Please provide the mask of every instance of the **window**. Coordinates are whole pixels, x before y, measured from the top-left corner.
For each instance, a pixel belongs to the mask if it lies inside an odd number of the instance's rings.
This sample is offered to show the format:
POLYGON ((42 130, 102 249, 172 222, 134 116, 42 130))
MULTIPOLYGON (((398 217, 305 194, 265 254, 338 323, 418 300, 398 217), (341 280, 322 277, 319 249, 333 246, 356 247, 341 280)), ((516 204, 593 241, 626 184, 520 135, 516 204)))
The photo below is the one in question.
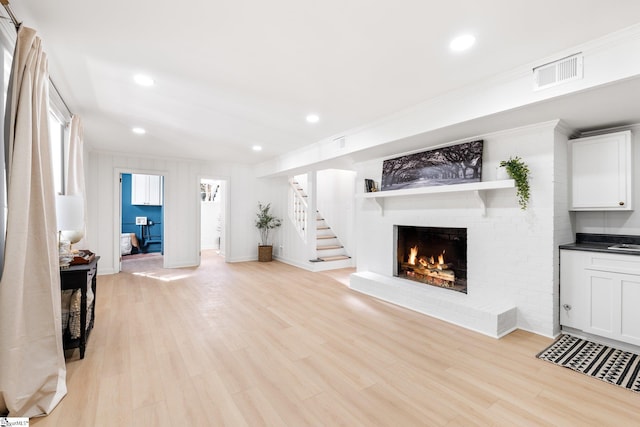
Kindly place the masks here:
POLYGON ((69 144, 67 132, 70 130, 69 124, 71 120, 71 114, 54 85, 50 82, 49 89, 49 130, 52 162, 54 178, 54 188, 56 194, 66 194, 67 190, 65 183, 66 178, 69 144))
POLYGON ((51 152, 54 180, 54 185, 56 194, 64 194, 64 171, 65 167, 64 156, 64 126, 54 114, 50 110, 49 117, 49 130, 51 145, 51 152))
MULTIPOLYGON (((70 120, 71 116, 55 88, 50 86, 49 113, 48 119, 55 193, 60 194, 64 193, 65 171, 65 155, 66 151, 65 136, 66 125, 70 120)), ((0 117, 4 117, 4 110, 7 103, 8 89, 12 66, 13 55, 16 39, 16 30, 10 20, 0 11, 0 21, 0 75, 0 81, 3 91, 3 101, 0 107, 0 117)), ((4 207, 6 212, 6 181, 2 187, 2 184, 6 179, 4 170, 0 182, 0 202, 4 201, 4 207)), ((0 120, 0 136, 4 131, 4 120, 0 120)))
MULTIPOLYGON (((13 54, 12 56, 14 43, 10 38, 6 37, 6 20, 0 20, 0 49, 0 73, 2 74, 0 80, 3 92, 2 103, 0 106, 0 117, 5 117, 5 107, 7 103, 8 89, 11 71, 13 54)), ((4 246, 4 233, 6 229, 7 213, 8 213, 6 173, 4 159, 2 154, 0 164, 1 164, 0 171, 3 175, 0 179, 0 202, 2 205, 0 228, 2 234, 0 241, 4 246)), ((4 120, 0 120, 0 135, 4 135, 4 120)), ((0 255, 0 261, 3 256, 3 251, 0 255)), ((0 138, 0 141, 4 142, 4 138, 0 138)))

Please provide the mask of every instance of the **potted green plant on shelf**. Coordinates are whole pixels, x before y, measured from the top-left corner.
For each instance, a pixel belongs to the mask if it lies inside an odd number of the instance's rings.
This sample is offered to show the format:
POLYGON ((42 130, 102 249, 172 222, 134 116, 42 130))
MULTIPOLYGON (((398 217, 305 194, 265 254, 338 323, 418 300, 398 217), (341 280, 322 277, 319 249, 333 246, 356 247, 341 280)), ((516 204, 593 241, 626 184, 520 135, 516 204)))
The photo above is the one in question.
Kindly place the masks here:
POLYGON ((530 190, 528 177, 530 172, 528 166, 524 163, 520 157, 516 156, 500 162, 499 166, 504 167, 510 177, 515 180, 518 202, 522 210, 526 209, 528 205, 530 194, 530 190))
POLYGON ((273 248, 269 241, 269 237, 272 230, 281 226, 281 219, 273 215, 270 210, 271 208, 270 203, 263 204, 259 201, 257 216, 255 221, 255 225, 260 234, 260 243, 258 247, 258 261, 263 262, 272 261, 273 248))

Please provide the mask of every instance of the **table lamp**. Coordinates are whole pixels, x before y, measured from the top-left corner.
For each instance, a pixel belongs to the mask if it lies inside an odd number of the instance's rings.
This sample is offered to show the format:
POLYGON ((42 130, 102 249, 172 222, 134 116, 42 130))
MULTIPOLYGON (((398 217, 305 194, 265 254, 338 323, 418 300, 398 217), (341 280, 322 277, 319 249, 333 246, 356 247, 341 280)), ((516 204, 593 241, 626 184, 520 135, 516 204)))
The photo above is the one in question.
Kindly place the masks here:
POLYGON ((84 235, 84 209, 82 196, 72 195, 56 195, 56 202, 57 228, 60 234, 60 240, 66 240, 71 244, 76 243, 81 240, 84 235))

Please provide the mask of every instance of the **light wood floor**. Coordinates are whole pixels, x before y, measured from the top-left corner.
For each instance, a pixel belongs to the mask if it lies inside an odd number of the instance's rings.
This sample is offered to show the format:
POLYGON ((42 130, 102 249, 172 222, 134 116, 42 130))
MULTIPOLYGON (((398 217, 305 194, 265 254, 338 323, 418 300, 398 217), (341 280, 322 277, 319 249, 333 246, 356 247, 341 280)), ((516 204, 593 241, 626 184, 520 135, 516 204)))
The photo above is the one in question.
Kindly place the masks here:
POLYGON ((228 264, 209 251, 198 269, 161 270, 159 261, 138 265, 144 271, 98 277, 96 322, 84 360, 78 360, 77 350, 68 361, 68 394, 50 416, 30 421, 39 427, 52 426, 394 426, 555 425, 640 426, 640 395, 538 360, 535 356, 552 340, 519 330, 498 341, 351 291, 338 280, 349 272, 310 273, 277 262, 228 264))

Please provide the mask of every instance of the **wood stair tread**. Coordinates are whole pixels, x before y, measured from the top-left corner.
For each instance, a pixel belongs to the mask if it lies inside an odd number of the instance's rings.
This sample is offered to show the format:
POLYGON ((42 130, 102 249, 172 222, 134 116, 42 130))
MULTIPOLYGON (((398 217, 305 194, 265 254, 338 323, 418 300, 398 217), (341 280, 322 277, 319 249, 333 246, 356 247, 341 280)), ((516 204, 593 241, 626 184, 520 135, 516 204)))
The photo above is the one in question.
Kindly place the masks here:
POLYGON ((334 261, 350 259, 351 257, 344 255, 337 255, 339 256, 321 257, 319 258, 320 260, 325 261, 334 261))
POLYGON ((319 246, 315 249, 318 250, 325 250, 336 249, 340 249, 344 247, 341 245, 328 245, 326 246, 319 246))
POLYGON ((316 230, 327 230, 331 228, 328 226, 320 226, 316 228, 318 229, 316 230))
POLYGON ((318 241, 319 240, 330 239, 334 239, 338 238, 334 235, 329 235, 325 236, 317 236, 318 241))

